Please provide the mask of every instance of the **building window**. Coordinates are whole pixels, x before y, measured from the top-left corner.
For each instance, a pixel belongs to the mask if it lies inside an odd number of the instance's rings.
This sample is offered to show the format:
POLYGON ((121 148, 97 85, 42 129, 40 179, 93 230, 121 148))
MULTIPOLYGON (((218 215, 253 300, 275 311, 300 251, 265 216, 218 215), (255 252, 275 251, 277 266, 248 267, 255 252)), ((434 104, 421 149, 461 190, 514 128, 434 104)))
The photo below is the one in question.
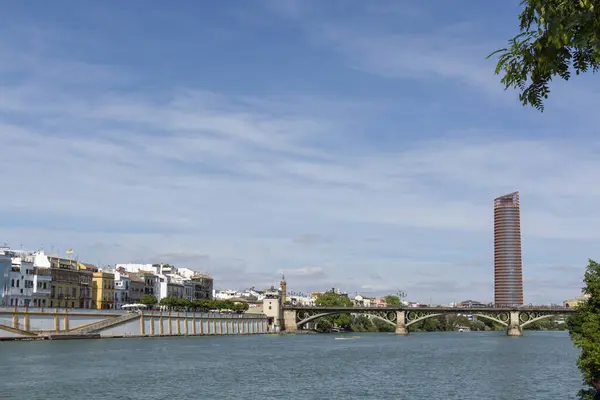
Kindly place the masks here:
MULTIPOLYGON (((11 287, 14 287, 15 286, 15 282, 13 278, 11 281, 11 287)), ((12 299, 11 301, 11 306, 12 304, 12 299)))
POLYGON ((19 282, 21 281, 17 280, 16 282, 16 286, 18 289, 19 286, 19 282))

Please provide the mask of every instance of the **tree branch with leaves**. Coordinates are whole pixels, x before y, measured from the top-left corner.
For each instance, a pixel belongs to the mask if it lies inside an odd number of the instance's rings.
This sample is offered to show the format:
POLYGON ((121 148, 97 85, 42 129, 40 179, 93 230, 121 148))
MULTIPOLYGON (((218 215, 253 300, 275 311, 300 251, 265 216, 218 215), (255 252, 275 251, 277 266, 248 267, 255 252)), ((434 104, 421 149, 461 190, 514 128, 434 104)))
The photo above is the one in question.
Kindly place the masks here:
POLYGON ((544 111, 544 100, 549 97, 551 80, 557 76, 565 80, 570 80, 572 70, 578 75, 590 70, 596 72, 600 66, 600 0, 522 0, 521 5, 525 8, 519 15, 521 33, 509 41, 510 46, 496 51, 487 57, 498 56, 498 61, 495 73, 503 76, 501 80, 506 89, 512 87, 520 92, 519 97, 524 106, 529 104, 540 111, 544 111))

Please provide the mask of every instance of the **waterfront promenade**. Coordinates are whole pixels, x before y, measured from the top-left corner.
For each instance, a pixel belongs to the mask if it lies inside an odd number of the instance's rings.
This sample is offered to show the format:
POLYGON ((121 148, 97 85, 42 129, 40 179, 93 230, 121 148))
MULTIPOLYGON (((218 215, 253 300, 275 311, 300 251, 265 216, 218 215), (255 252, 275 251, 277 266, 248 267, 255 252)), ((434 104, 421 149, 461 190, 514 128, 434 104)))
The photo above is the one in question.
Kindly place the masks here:
POLYGON ((70 339, 93 338, 126 337, 196 336, 205 335, 243 335, 268 333, 266 316, 260 315, 160 311, 124 312, 119 310, 59 309, 0 308, 0 340, 70 339))

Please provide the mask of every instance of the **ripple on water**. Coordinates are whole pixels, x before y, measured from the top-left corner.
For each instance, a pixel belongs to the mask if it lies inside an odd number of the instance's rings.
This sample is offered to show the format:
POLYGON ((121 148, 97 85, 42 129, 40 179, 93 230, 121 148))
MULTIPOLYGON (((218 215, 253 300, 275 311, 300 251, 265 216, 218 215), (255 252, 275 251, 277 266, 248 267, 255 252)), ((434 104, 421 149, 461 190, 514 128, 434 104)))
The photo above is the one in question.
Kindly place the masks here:
POLYGON ((500 333, 415 333, 407 337, 384 334, 362 334, 356 340, 335 340, 333 335, 207 337, 73 341, 15 342, 0 342, 0 398, 33 400, 130 399, 254 399, 425 399, 434 398, 453 399, 532 400, 573 399, 580 386, 580 375, 576 368, 577 352, 564 332, 527 332, 524 337, 510 338, 500 333))

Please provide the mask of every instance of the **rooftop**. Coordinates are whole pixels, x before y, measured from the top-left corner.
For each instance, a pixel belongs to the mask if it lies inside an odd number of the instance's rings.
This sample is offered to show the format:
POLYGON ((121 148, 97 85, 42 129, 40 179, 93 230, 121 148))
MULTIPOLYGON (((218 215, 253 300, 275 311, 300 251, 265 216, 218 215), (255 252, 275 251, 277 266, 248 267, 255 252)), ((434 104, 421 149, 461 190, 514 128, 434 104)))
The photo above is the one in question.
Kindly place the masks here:
POLYGON ((514 196, 520 194, 518 193, 520 192, 516 191, 514 192, 497 197, 495 200, 512 199, 514 196))

